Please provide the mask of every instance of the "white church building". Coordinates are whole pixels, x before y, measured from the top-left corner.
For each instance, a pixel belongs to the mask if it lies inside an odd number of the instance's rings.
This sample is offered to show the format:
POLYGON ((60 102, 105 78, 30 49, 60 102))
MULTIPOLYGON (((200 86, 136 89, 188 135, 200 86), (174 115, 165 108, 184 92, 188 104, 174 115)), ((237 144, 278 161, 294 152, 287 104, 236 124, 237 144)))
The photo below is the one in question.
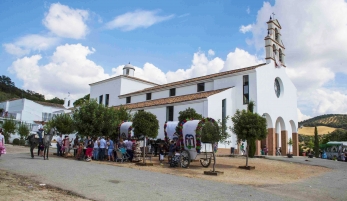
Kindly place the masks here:
MULTIPOLYGON (((41 121, 47 122, 52 119, 55 115, 72 112, 69 108, 73 108, 73 99, 68 95, 64 100, 64 105, 51 103, 47 102, 37 101, 30 100, 25 98, 20 99, 18 98, 11 99, 6 101, 0 102, 0 108, 4 110, 0 117, 0 127, 4 120, 10 118, 20 123, 24 123, 28 125, 30 131, 34 131, 37 127, 38 123, 43 122, 41 121)), ((13 135, 9 139, 10 143, 16 138, 21 137, 17 134, 13 135)))
MULTIPOLYGON (((268 130, 268 136, 265 140, 257 142, 257 153, 266 145, 269 151, 269 155, 275 155, 276 151, 276 147, 281 147, 282 154, 288 153, 288 141, 291 137, 293 141, 292 151, 294 155, 298 155, 297 112, 297 97, 296 88, 286 73, 285 56, 285 48, 281 40, 281 27, 278 21, 270 19, 268 22, 268 33, 265 39, 266 63, 218 73, 160 85, 144 80, 136 78, 135 68, 130 64, 125 65, 123 69, 123 75, 118 76, 90 84, 90 98, 96 99, 99 103, 108 106, 118 106, 123 105, 134 112, 140 110, 144 110, 152 113, 156 115, 160 125, 158 138, 164 139, 164 125, 166 121, 177 121, 179 113, 189 107, 194 109, 205 117, 210 117, 216 120, 221 119, 226 116, 233 116, 237 110, 247 109, 247 105, 251 100, 255 102, 254 112, 266 117, 268 130)), ((238 150, 236 135, 228 131, 232 135, 226 144, 218 144, 222 148, 228 148, 233 147, 238 150)), ((231 120, 227 122, 228 126, 232 126, 231 120)))

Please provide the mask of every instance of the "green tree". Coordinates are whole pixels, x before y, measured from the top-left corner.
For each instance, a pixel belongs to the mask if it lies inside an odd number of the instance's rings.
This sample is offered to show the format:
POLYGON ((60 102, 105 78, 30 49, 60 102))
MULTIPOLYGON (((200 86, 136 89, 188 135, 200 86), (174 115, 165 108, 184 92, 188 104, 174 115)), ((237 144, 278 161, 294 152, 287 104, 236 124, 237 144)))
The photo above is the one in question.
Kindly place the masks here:
MULTIPOLYGON (((158 134, 159 125, 159 121, 158 121, 156 116, 153 114, 149 112, 145 111, 138 111, 134 114, 132 126, 134 130, 134 136, 138 138, 144 137, 145 140, 147 138, 145 137, 152 138, 156 138, 158 134)), ((144 158, 143 163, 145 163, 145 153, 143 153, 143 160, 144 158)))
POLYGON ((48 102, 58 104, 64 104, 64 100, 57 97, 54 98, 49 100, 46 100, 46 102, 48 102))
POLYGON ((319 140, 317 126, 315 126, 314 137, 314 147, 315 157, 318 158, 319 158, 319 140))
POLYGON ((188 107, 186 110, 182 111, 179 112, 178 121, 179 121, 177 126, 176 127, 176 133, 179 133, 179 123, 182 121, 187 119, 200 120, 203 118, 202 115, 197 113, 195 109, 188 107))
POLYGON ((81 98, 76 100, 73 104, 75 107, 80 106, 85 103, 87 103, 90 99, 90 94, 89 94, 85 95, 85 96, 81 98))
POLYGON ((134 130, 134 133, 135 137, 139 137, 144 136, 150 138, 156 138, 158 134, 159 125, 159 121, 158 121, 156 116, 153 114, 149 112, 145 111, 137 111, 134 115, 132 126, 134 130))
POLYGON ((55 116, 54 117, 51 121, 53 127, 54 126, 56 128, 59 133, 64 134, 70 134, 74 132, 75 130, 74 126, 74 122, 72 118, 69 114, 62 113, 55 116))
MULTIPOLYGON (((256 140, 250 140, 252 141, 247 141, 247 145, 249 142, 249 152, 248 156, 252 158, 255 156, 256 148, 256 140)), ((247 106, 247 110, 252 113, 254 113, 255 102, 251 100, 251 102, 250 100, 247 106)))
POLYGON ((14 134, 15 134, 16 130, 16 121, 12 119, 5 119, 3 125, 2 125, 4 137, 5 139, 5 143, 8 143, 9 137, 14 134))
POLYGON ((309 151, 311 154, 311 149, 313 149, 314 145, 313 141, 312 140, 311 138, 307 144, 308 149, 309 147, 309 151))
POLYGON ((29 134, 30 132, 28 127, 25 123, 21 123, 18 127, 17 131, 20 136, 20 139, 22 139, 26 138, 29 134))
MULTIPOLYGON (((243 110, 242 111, 238 110, 237 110, 235 114, 232 118, 233 125, 232 130, 237 136, 238 143, 242 141, 240 140, 247 140, 247 142, 253 141, 256 140, 261 140, 266 138, 267 134, 267 132, 266 119, 257 114, 258 113, 253 113, 249 111, 243 110)), ((248 166, 249 143, 247 143, 247 148, 246 146, 247 153, 246 162, 246 166, 248 166)))
POLYGON ((75 129, 81 137, 90 136, 114 136, 118 128, 120 121, 119 117, 117 112, 120 111, 113 108, 106 108, 103 104, 99 104, 94 100, 90 100, 85 103, 75 110, 73 114, 73 118, 75 122, 75 129))
MULTIPOLYGON (((223 143, 227 139, 231 136, 230 135, 227 131, 227 126, 219 118, 218 122, 217 120, 215 125, 211 122, 206 122, 202 129, 201 136, 202 143, 203 142, 207 142, 212 143, 219 142, 223 143)), ((227 116, 224 120, 226 122, 231 118, 227 116)))
POLYGON ((291 147, 293 144, 292 138, 289 138, 288 144, 289 146, 289 150, 288 154, 291 154, 291 147))

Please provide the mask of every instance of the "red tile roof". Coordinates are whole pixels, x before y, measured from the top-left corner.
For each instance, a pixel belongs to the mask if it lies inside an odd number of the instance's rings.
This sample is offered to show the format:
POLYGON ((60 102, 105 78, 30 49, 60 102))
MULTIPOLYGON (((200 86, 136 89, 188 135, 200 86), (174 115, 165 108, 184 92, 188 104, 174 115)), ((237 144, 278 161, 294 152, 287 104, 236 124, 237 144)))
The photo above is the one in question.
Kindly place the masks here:
POLYGON ((203 80, 210 79, 222 76, 227 75, 238 73, 246 71, 253 70, 264 65, 266 65, 266 63, 262 63, 257 65, 244 68, 227 71, 222 72, 208 75, 194 78, 189 79, 165 84, 152 87, 146 88, 142 90, 137 91, 126 94, 123 94, 118 97, 123 97, 132 95, 134 94, 148 92, 154 90, 170 87, 174 87, 175 86, 189 83, 194 82, 202 81, 203 80))
MULTIPOLYGON (((126 108, 129 109, 143 108, 148 107, 160 105, 172 104, 181 102, 190 101, 206 98, 210 96, 221 92, 231 88, 230 86, 229 88, 225 88, 216 90, 209 91, 197 93, 171 97, 159 99, 152 100, 141 102, 129 104, 122 105, 126 108)), ((118 106, 114 106, 114 108, 119 108, 121 105, 120 105, 118 106)))

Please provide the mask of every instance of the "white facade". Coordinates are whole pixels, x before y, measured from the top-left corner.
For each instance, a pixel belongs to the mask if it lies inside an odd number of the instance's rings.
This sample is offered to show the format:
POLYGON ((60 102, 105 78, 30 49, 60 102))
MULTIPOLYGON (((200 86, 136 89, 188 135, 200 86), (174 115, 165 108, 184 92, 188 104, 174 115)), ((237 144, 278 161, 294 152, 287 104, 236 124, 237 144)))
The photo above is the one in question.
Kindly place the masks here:
MULTIPOLYGON (((7 100, 9 101, 0 102, 0 108, 4 109, 4 113, 2 115, 2 120, 8 118, 12 118, 20 122, 26 123, 33 126, 39 121, 48 121, 56 114, 65 113, 70 111, 62 105, 45 103, 46 102, 34 101, 30 100, 23 98, 24 99, 7 100)), ((12 139, 19 138, 19 134, 15 134, 10 137, 9 141, 12 142, 12 139)), ((73 100, 67 99, 71 102, 73 100)))
MULTIPOLYGON (((268 22, 269 34, 265 37, 266 63, 244 68, 200 77, 182 81, 160 85, 147 85, 138 80, 131 80, 129 76, 125 77, 121 76, 107 80, 102 81, 90 85, 91 97, 97 98, 102 94, 110 94, 110 102, 109 106, 115 106, 124 105, 129 108, 134 112, 138 110, 144 110, 152 113, 156 115, 160 125, 158 138, 164 139, 164 132, 163 128, 165 121, 177 121, 179 113, 189 107, 194 109, 204 117, 210 117, 216 120, 222 119, 223 107, 226 116, 232 117, 237 110, 247 109, 247 101, 254 101, 256 106, 254 111, 262 116, 266 117, 269 134, 267 139, 261 144, 257 144, 258 148, 267 145, 271 153, 275 150, 275 146, 282 146, 285 151, 287 142, 290 137, 297 143, 297 99, 296 88, 286 73, 284 62, 284 47, 280 38, 281 28, 277 20, 271 20, 268 22), (170 115, 167 106, 173 106, 173 119, 169 119, 170 115), (204 86, 202 90, 200 89, 202 82, 204 86), (171 92, 170 89, 174 89, 175 93, 171 92), (274 52, 274 47, 278 48, 274 52), (208 96, 206 92, 211 92, 208 96)), ((219 144, 219 147, 227 148, 232 147, 237 148, 237 142, 236 135, 228 131, 231 135, 226 144, 219 144)), ((233 126, 230 119, 227 126, 233 126)))

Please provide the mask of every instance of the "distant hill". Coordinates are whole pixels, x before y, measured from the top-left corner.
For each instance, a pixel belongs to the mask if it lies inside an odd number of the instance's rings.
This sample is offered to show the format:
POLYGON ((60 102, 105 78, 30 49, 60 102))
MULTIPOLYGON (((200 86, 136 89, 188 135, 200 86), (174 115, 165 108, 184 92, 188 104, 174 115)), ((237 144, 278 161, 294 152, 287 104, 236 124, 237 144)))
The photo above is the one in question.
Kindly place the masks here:
MULTIPOLYGON (((317 126, 317 130, 319 135, 320 135, 328 134, 333 132, 338 128, 335 128, 324 126, 317 126)), ((298 134, 312 136, 314 135, 314 131, 315 127, 300 127, 298 130, 298 134)))
POLYGON ((45 96, 39 93, 29 90, 24 90, 16 87, 14 82, 12 82, 10 78, 4 75, 0 76, 0 102, 2 102, 11 99, 20 98, 24 98, 35 101, 39 101, 57 104, 64 104, 64 100, 60 99, 56 97, 52 99, 48 100, 45 99, 45 96))
POLYGON ((327 115, 322 115, 309 119, 299 122, 299 127, 303 126, 305 127, 324 126, 330 127, 333 128, 338 128, 347 129, 347 114, 325 114, 327 115))

